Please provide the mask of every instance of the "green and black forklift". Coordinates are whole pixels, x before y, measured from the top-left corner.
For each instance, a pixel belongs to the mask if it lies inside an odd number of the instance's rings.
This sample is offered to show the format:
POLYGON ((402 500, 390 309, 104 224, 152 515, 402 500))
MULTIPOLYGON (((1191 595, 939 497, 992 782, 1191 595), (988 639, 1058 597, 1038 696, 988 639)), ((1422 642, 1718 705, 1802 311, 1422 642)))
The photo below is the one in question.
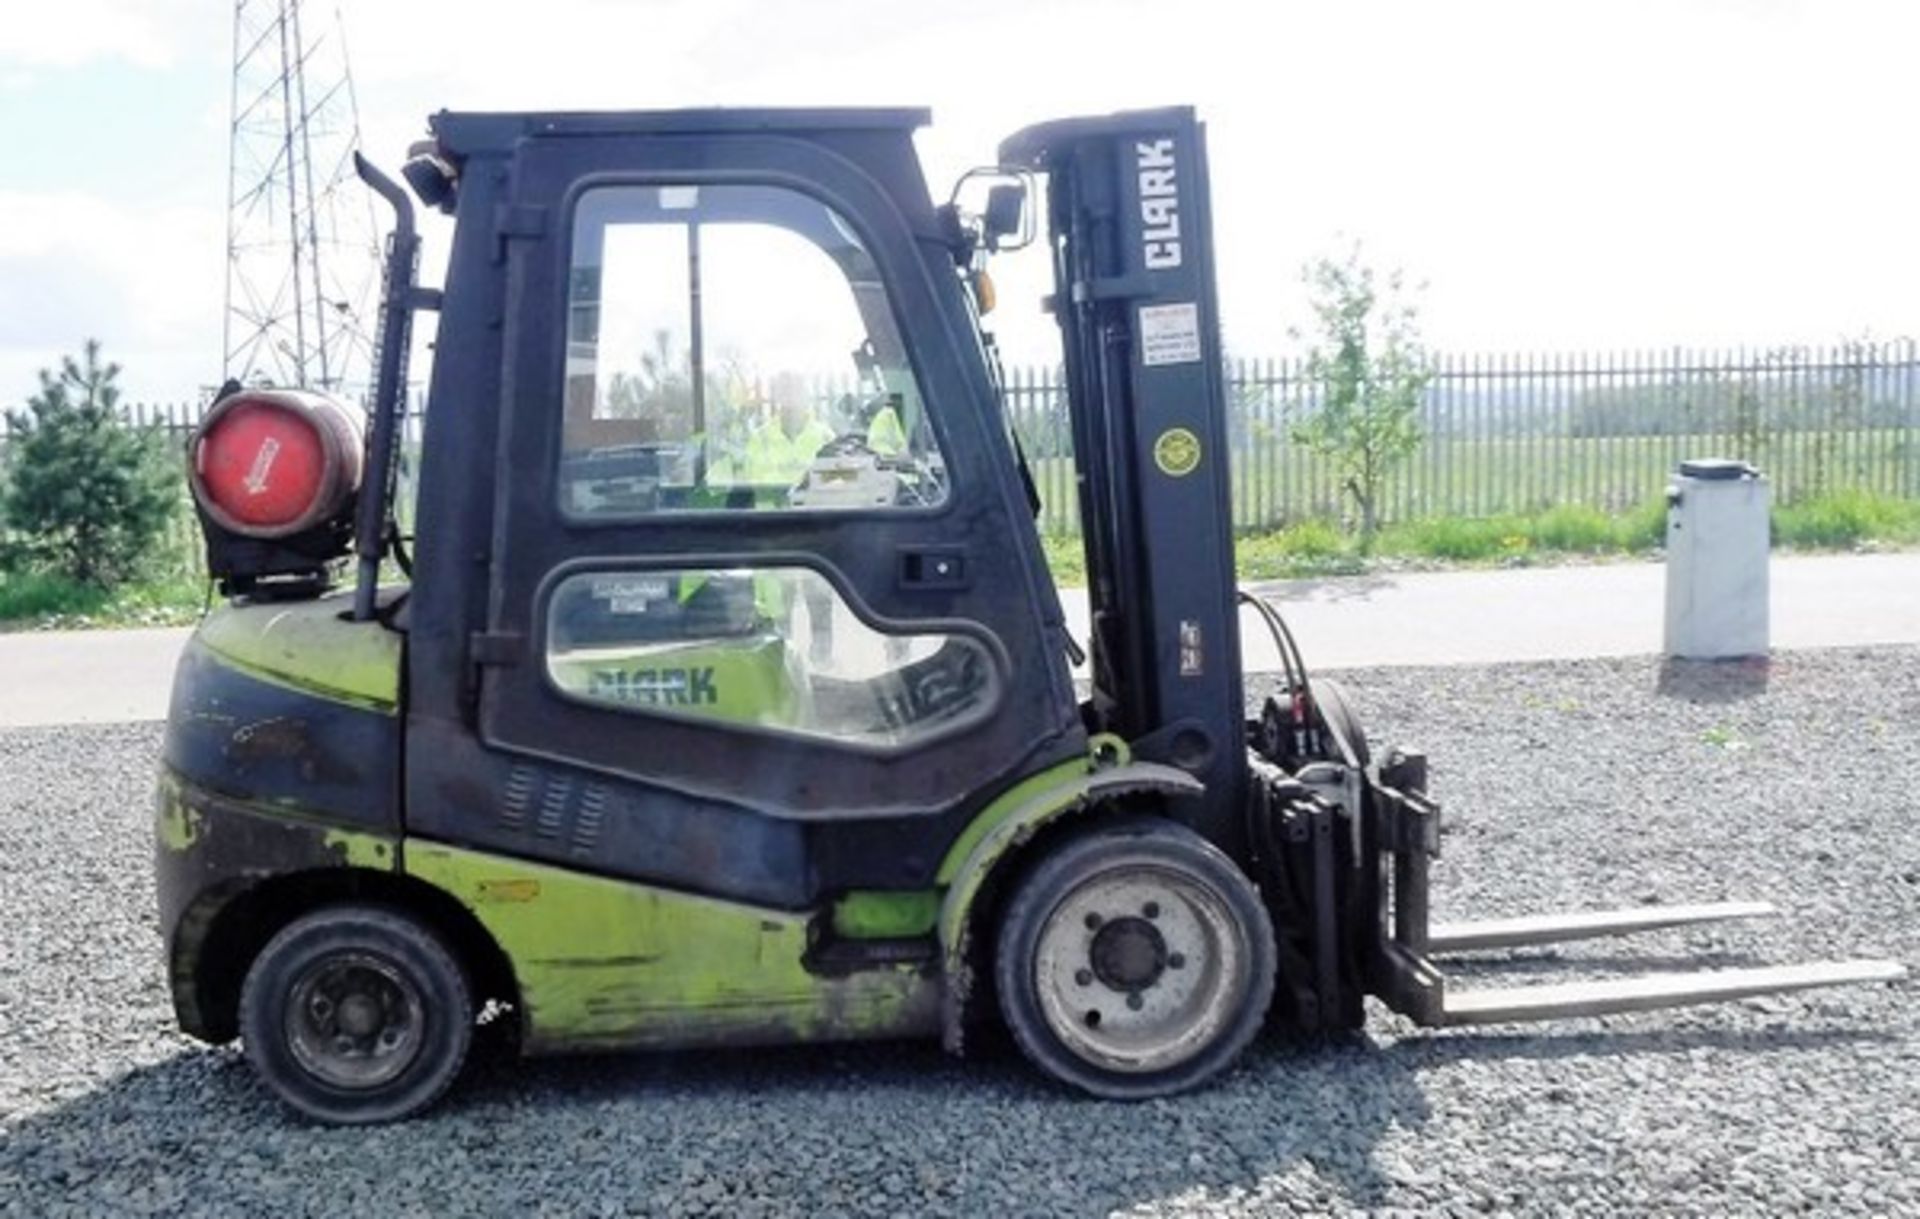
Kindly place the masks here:
POLYGON ((1358 1027, 1367 995, 1432 1026, 1616 1012, 1903 975, 1898 964, 1862 961, 1479 991, 1454 988, 1435 962, 1446 951, 1542 943, 1763 913, 1750 903, 1430 925, 1426 871, 1440 839, 1422 755, 1371 746, 1337 683, 1312 676, 1273 607, 1237 593, 1204 128, 1186 108, 1057 121, 1019 132, 938 206, 912 148, 923 110, 438 114, 397 183, 363 161, 360 176, 393 208, 374 385, 366 411, 301 390, 231 387, 194 437, 190 470, 211 569, 224 595, 185 649, 175 683, 157 799, 158 888, 172 995, 181 1027, 209 1043, 240 1038, 259 1075, 298 1112, 324 1122, 371 1122, 414 1115, 444 1094, 481 1038, 527 1054, 939 1036, 956 1053, 973 1024, 997 1018, 1044 1073, 1100 1098, 1162 1097, 1216 1076, 1270 1020, 1316 1031, 1358 1027), (990 333, 988 257, 1041 231, 1051 257, 1091 610, 1089 637, 1071 634, 1034 526, 1035 484, 1005 412, 990 333), (411 320, 439 314, 422 436, 402 446, 411 320), (1243 602, 1284 658, 1275 696, 1248 707, 1239 636, 1243 602), (445 285, 422 287, 410 194, 454 219, 445 285), (395 505, 402 447, 418 470, 411 512, 395 505))

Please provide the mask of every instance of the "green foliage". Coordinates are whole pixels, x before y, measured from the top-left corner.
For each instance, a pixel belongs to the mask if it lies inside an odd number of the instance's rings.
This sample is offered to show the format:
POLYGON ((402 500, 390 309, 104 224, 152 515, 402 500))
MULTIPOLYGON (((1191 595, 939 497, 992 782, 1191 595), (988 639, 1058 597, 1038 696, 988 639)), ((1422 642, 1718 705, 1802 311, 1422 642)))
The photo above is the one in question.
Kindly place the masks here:
POLYGON ((0 494, 0 520, 15 537, 13 566, 37 566, 98 589, 110 589, 142 572, 180 502, 179 474, 157 429, 134 429, 118 417, 118 364, 101 363, 99 342, 87 341, 82 362, 66 356, 57 375, 41 370, 39 392, 27 401, 26 410, 6 415, 12 432, 0 494))
POLYGON ((1049 570, 1056 585, 1062 587, 1080 587, 1086 584, 1084 549, 1082 541, 1077 535, 1049 533, 1042 535, 1042 545, 1049 570))
MULTIPOLYGON (((1469 564, 1526 564, 1562 555, 1645 555, 1664 544, 1667 508, 1663 497, 1651 497, 1626 514, 1614 516, 1581 506, 1559 506, 1537 514, 1433 518, 1387 527, 1377 536, 1370 553, 1375 558, 1469 564)), ((1773 510, 1773 537, 1782 546, 1832 550, 1872 542, 1901 545, 1920 544, 1920 502, 1848 490, 1773 510)), ((1240 579, 1294 578, 1366 571, 1368 560, 1329 523, 1311 519, 1280 530, 1243 535, 1236 540, 1236 563, 1240 579)), ((1073 536, 1047 536, 1043 541, 1056 582, 1066 588, 1085 584, 1081 541, 1073 536)))
POLYGON ((1634 551, 1657 549, 1665 544, 1668 509, 1664 496, 1655 496, 1647 499, 1623 517, 1615 519, 1616 543, 1623 550, 1634 551))
POLYGON ((1236 565, 1241 579, 1295 578, 1341 574, 1355 574, 1364 570, 1365 564, 1334 526, 1324 521, 1310 520, 1273 532, 1248 535, 1236 540, 1236 565))
POLYGON ((1909 542, 1920 541, 1920 503, 1852 489, 1831 492, 1797 504, 1774 507, 1772 522, 1775 542, 1786 546, 1813 548, 1846 548, 1868 541, 1909 542))
POLYGON ((1331 462, 1341 488, 1353 498, 1360 512, 1362 546, 1366 548, 1377 532, 1380 498, 1390 474, 1419 449, 1423 439, 1418 419, 1421 393, 1430 377, 1427 354, 1420 344, 1414 309, 1406 299, 1400 273, 1393 272, 1379 285, 1373 270, 1361 263, 1357 247, 1342 260, 1321 258, 1306 270, 1317 330, 1307 369, 1320 391, 1317 408, 1293 428, 1294 439, 1331 462))
POLYGON ((1532 547, 1521 523, 1510 517, 1492 518, 1435 518, 1393 527, 1381 537, 1376 548, 1379 552, 1463 562, 1485 561, 1505 555, 1523 554, 1532 547))
POLYGON ((1304 559, 1324 559, 1336 556, 1346 551, 1346 543, 1339 531, 1330 523, 1318 520, 1308 520, 1290 526, 1274 534, 1268 535, 1276 551, 1285 556, 1304 559))
POLYGON ((1543 550, 1578 553, 1600 553, 1621 548, 1617 520, 1591 507, 1575 505, 1560 505, 1545 511, 1531 522, 1527 534, 1532 545, 1543 550))
POLYGON ((109 601, 109 593, 95 586, 78 583, 62 575, 45 572, 0 573, 0 622, 40 619, 57 615, 91 615, 99 612, 109 601))
POLYGON ((82 584, 57 573, 34 571, 0 574, 0 631, 15 629, 71 629, 183 625, 195 621, 207 604, 208 583, 183 571, 153 580, 127 585, 111 592, 89 584, 82 584))
POLYGON ((1624 516, 1612 516, 1584 506, 1561 505, 1533 515, 1503 515, 1479 518, 1443 517, 1414 522, 1386 530, 1376 548, 1382 553, 1460 562, 1525 561, 1546 554, 1629 554, 1655 549, 1664 542, 1665 501, 1654 497, 1624 516))

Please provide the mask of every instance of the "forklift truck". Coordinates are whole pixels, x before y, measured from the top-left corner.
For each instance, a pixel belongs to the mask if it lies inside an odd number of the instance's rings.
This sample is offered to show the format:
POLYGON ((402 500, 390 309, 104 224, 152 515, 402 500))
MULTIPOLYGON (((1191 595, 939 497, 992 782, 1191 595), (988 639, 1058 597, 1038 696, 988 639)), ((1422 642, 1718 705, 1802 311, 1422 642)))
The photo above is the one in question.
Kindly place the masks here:
POLYGON ((402 1119, 442 1096, 478 1038, 534 1053, 938 1036, 956 1053, 971 1022, 998 1016, 1042 1071, 1095 1097, 1138 1099, 1190 1089, 1227 1068, 1269 1020, 1315 1031, 1357 1028, 1369 995, 1429 1026, 1596 1014, 1903 976, 1901 966, 1872 960, 1471 992, 1451 986, 1438 956, 1766 913, 1752 902, 1434 926, 1426 913, 1439 816, 1419 753, 1373 750, 1337 682, 1311 676, 1277 612, 1237 592, 1204 128, 1187 108, 1048 122, 1013 135, 984 174, 985 206, 934 205, 912 147, 924 110, 439 113, 402 174, 417 197, 455 218, 444 289, 416 283, 418 241, 408 192, 362 160, 361 177, 395 209, 369 421, 319 395, 233 386, 196 434, 189 459, 211 569, 226 596, 186 647, 175 683, 156 802, 158 887, 172 996, 182 1029, 213 1044, 239 1037, 262 1078, 301 1115, 341 1123, 402 1119), (1092 614, 1089 640, 1071 638, 1034 527, 1035 485, 1006 416, 990 334, 987 254, 1031 236, 1042 175, 1092 614), (395 491, 410 322, 420 310, 440 315, 410 539, 400 533, 395 491), (1238 637, 1242 602, 1277 638, 1282 691, 1249 716, 1238 637), (788 409, 833 432, 791 484, 768 486, 745 456, 791 440, 788 409), (764 388, 776 376, 809 390, 775 409, 764 388), (1072 675, 1084 645, 1092 680, 1083 696, 1072 675))

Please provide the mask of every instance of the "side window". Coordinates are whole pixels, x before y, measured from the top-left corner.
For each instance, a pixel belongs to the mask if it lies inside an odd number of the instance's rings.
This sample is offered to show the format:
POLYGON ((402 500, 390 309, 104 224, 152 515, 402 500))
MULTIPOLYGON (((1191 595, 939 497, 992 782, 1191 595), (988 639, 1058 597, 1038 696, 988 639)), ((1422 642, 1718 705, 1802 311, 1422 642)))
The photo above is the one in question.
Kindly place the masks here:
POLYGON ((584 192, 575 211, 569 281, 560 506, 573 517, 630 516, 675 510, 903 508, 938 504, 946 495, 946 473, 878 266, 854 229, 833 208, 796 190, 760 185, 605 186, 584 192))
POLYGON ((976 721, 997 703, 1001 685, 991 653, 974 638, 944 633, 887 634, 858 619, 826 578, 800 565, 579 573, 560 581, 548 604, 546 650, 548 677, 562 692, 578 700, 608 707, 762 726, 869 747, 904 748, 955 724, 976 721))

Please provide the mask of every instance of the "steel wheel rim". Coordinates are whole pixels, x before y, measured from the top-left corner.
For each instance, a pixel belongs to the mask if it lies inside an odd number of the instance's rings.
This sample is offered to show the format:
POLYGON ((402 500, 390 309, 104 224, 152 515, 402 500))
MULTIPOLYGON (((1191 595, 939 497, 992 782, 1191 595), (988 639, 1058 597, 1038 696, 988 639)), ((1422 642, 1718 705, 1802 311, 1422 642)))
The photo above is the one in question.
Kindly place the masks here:
POLYGON ((1251 948, 1246 931, 1222 895, 1194 875, 1163 866, 1138 865, 1104 871, 1074 887, 1054 906, 1040 932, 1034 958, 1034 980, 1042 1015, 1052 1034, 1079 1059, 1127 1075, 1173 1068, 1202 1052, 1233 1022, 1246 996, 1251 948))
POLYGON ((395 963, 370 953, 332 954, 307 966, 291 985, 284 1023, 287 1046, 300 1067, 314 1078, 337 1088, 360 1090, 378 1087, 398 1077, 419 1056, 425 1031, 425 1008, 418 988, 395 963))

